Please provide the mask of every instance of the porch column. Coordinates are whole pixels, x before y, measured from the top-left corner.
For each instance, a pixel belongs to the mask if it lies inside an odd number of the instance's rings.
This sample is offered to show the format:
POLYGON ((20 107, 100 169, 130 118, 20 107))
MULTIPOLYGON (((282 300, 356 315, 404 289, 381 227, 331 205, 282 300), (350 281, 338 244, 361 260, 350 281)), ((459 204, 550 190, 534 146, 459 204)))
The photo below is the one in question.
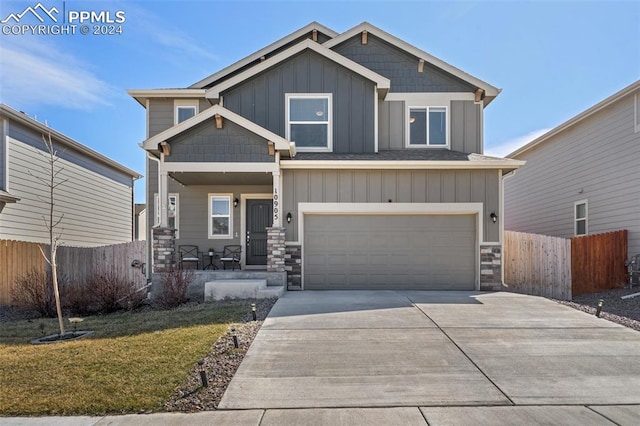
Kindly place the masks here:
POLYGON ((281 219, 281 207, 282 203, 281 196, 281 175, 279 169, 278 171, 272 171, 273 181, 273 227, 281 227, 282 224, 281 219))
POLYGON ((168 173, 161 168, 163 163, 162 160, 159 164, 158 183, 159 206, 160 214, 160 227, 166 228, 168 225, 168 211, 167 207, 168 201, 168 173))

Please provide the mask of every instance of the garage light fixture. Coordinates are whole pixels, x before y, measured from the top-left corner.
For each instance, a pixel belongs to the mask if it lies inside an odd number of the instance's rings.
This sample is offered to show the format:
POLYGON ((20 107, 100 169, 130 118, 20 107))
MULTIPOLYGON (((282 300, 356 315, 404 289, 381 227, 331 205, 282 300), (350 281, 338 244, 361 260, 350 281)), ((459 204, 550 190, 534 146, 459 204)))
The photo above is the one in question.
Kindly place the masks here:
POLYGON ((495 225, 496 221, 497 223, 497 216, 495 212, 491 212, 490 217, 495 225))

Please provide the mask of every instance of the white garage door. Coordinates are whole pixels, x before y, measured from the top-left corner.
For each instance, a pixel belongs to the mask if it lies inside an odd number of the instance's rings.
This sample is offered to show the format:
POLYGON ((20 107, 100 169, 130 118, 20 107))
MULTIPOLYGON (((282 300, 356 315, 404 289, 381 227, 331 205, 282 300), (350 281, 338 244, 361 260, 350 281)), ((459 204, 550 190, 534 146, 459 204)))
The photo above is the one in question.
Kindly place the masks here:
POLYGON ((475 290, 476 266, 476 220, 475 215, 304 215, 303 269, 305 289, 366 289, 475 290))

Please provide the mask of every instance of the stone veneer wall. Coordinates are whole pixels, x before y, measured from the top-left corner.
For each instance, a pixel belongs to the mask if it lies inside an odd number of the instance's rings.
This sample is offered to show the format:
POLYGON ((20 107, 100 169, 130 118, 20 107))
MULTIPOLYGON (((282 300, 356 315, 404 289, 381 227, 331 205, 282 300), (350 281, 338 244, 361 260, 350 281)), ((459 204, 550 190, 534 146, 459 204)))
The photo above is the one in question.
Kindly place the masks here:
POLYGON ((296 290, 301 289, 301 245, 297 244, 293 245, 287 245, 285 255, 285 269, 287 273, 287 284, 288 290, 296 290))
POLYGON ((502 245, 482 245, 480 248, 480 256, 481 260, 480 271, 480 291, 500 291, 502 288, 502 245))
POLYGON ((267 227, 267 272, 285 272, 285 228, 279 227, 267 227))
POLYGON ((153 243, 153 271, 154 273, 171 271, 175 265, 175 229, 172 228, 152 227, 153 243))

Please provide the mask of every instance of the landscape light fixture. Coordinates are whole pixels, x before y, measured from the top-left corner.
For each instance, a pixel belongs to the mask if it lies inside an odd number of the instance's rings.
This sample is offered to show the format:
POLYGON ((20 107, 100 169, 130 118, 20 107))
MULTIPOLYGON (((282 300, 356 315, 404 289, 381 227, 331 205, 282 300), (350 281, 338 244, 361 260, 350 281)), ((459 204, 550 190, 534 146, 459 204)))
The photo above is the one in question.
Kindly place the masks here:
POLYGON ((238 198, 235 198, 233 202, 234 208, 236 208, 238 206, 239 202, 238 198))
POLYGON ((286 216, 287 223, 291 223, 292 217, 292 215, 289 211, 286 216))
POLYGON ((256 304, 254 303, 252 303, 251 306, 253 321, 257 321, 257 317, 256 304))
POLYGON ((496 221, 497 223, 497 216, 495 212, 492 212, 490 215, 490 217, 495 225, 496 221))
POLYGON ((197 362, 200 367, 200 375, 202 386, 206 388, 207 386, 208 388, 208 379, 206 373, 206 372, 204 369, 204 360, 201 360, 197 362))
POLYGON ((236 349, 239 348, 239 344, 238 339, 236 334, 236 330, 237 329, 233 328, 231 329, 233 342, 234 346, 236 349))
POLYGON ((601 299, 598 301, 597 308, 595 316, 599 318, 601 313, 602 308, 605 300, 601 299))

